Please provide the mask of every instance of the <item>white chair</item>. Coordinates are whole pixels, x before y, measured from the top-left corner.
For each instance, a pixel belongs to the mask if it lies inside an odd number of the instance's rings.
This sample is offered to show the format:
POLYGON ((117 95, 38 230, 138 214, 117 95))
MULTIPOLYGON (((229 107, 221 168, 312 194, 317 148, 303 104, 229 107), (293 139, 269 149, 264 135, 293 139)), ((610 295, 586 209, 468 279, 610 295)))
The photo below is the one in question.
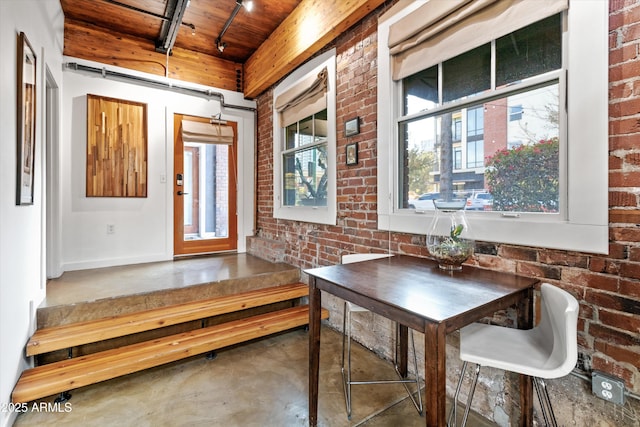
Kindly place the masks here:
MULTIPOLYGON (((345 397, 347 414, 349 419, 351 419, 351 385, 375 384, 402 383, 418 412, 422 415, 423 407, 418 374, 417 359, 412 330, 409 331, 409 339, 413 352, 414 371, 416 374, 414 379, 406 378, 401 378, 397 364, 398 326, 396 324, 396 333, 394 365, 400 379, 394 380, 374 380, 354 381, 351 377, 351 321, 353 313, 360 313, 370 311, 350 302, 345 301, 343 312, 343 329, 342 364, 341 368, 345 397), (407 384, 410 383, 415 383, 418 397, 417 402, 407 384), (346 361, 347 365, 345 370, 345 347, 346 349, 346 361)), ((389 254, 376 254, 369 253, 365 254, 348 254, 342 256, 342 264, 345 264, 389 257, 389 254)))
POLYGON ((460 329, 460 358, 464 363, 448 421, 450 426, 452 417, 456 426, 456 408, 460 389, 466 368, 468 363, 476 363, 475 377, 470 389, 462 425, 466 424, 481 366, 487 366, 531 376, 539 400, 546 425, 557 425, 544 379, 549 379, 563 377, 571 372, 577 361, 577 330, 578 302, 568 292, 544 282, 541 286, 541 319, 538 325, 532 329, 525 330, 475 323, 460 329))

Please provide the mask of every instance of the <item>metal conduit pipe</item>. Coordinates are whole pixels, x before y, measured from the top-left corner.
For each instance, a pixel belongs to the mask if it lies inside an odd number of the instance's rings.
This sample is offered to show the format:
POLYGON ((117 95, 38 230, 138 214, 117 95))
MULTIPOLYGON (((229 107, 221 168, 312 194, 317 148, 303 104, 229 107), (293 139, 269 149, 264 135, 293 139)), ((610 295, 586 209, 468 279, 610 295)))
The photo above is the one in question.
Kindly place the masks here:
POLYGON ((213 91, 209 89, 204 89, 192 88, 173 83, 164 82, 142 77, 101 68, 93 67, 80 64, 73 62, 68 62, 63 65, 67 69, 92 73, 102 75, 103 78, 111 78, 135 81, 135 82, 158 88, 209 98, 219 98, 221 107, 246 111, 257 112, 257 108, 239 105, 227 104, 224 100, 224 96, 222 93, 213 91))

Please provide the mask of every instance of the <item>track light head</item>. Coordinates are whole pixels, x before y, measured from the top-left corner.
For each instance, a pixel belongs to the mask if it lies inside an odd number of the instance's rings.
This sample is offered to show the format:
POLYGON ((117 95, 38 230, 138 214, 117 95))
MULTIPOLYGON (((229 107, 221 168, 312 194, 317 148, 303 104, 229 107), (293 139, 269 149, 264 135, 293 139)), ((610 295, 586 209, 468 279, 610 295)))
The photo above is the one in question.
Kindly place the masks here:
POLYGON ((219 38, 217 39, 216 40, 216 46, 219 52, 222 53, 226 47, 227 46, 225 42, 221 42, 223 41, 219 38))

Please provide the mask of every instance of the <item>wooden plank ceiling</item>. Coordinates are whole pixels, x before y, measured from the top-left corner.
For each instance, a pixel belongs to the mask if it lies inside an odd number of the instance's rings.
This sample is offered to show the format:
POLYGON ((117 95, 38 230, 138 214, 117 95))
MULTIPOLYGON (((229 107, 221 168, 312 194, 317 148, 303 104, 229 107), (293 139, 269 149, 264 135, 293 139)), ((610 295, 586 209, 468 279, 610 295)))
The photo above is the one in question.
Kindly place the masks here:
POLYGON ((64 54, 70 56, 200 84, 244 93, 246 98, 254 98, 295 68, 320 49, 384 2, 383 0, 253 0, 253 10, 238 6, 238 2, 247 4, 248 0, 191 0, 184 10, 170 54, 162 53, 162 47, 156 49, 170 23, 170 19, 176 6, 188 0, 60 0, 65 16, 64 54), (228 26, 221 41, 227 45, 221 53, 216 46, 216 40, 224 29, 235 9, 236 15, 228 26))

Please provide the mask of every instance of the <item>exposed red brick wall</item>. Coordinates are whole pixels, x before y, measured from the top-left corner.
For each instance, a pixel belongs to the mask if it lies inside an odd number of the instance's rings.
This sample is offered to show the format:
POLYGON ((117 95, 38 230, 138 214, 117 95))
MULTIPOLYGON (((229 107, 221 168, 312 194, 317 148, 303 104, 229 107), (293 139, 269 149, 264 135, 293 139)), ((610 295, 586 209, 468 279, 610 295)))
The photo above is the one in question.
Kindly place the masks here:
POLYGON ((610 253, 608 257, 593 257, 589 270, 594 276, 584 287, 582 305, 589 307, 589 317, 584 315, 585 327, 582 332, 588 344, 584 348, 591 353, 593 367, 622 377, 628 386, 637 393, 640 389, 640 261, 638 255, 640 251, 640 211, 638 207, 638 195, 640 191, 639 156, 640 112, 640 5, 634 1, 611 0, 610 4, 609 27, 609 86, 610 90, 609 109, 609 160, 610 253))
MULTIPOLYGON (((610 251, 608 256, 479 242, 474 263, 484 268, 514 272, 539 278, 567 289, 580 300, 579 343, 584 367, 598 369, 623 378, 628 388, 640 393, 640 245, 640 103, 640 4, 630 0, 610 0, 610 56, 609 165, 610 251)), ((337 188, 338 215, 336 227, 273 219, 272 91, 262 94, 258 100, 258 237, 284 243, 284 261, 302 268, 337 263, 344 252, 387 251, 428 257, 423 236, 377 231, 376 105, 377 101, 377 19, 384 9, 378 9, 336 40, 337 56, 337 188), (359 146, 359 164, 349 167, 345 165, 345 144, 356 141, 359 146), (360 116, 361 134, 346 139, 342 134, 344 121, 360 116)))
POLYGON ((273 93, 271 90, 264 93, 257 102, 257 138, 258 142, 256 150, 257 163, 256 168, 257 182, 256 186, 257 196, 257 224, 259 234, 275 239, 278 234, 276 224, 273 220, 273 173, 274 169, 273 158, 273 111, 272 107, 273 101, 273 93))

